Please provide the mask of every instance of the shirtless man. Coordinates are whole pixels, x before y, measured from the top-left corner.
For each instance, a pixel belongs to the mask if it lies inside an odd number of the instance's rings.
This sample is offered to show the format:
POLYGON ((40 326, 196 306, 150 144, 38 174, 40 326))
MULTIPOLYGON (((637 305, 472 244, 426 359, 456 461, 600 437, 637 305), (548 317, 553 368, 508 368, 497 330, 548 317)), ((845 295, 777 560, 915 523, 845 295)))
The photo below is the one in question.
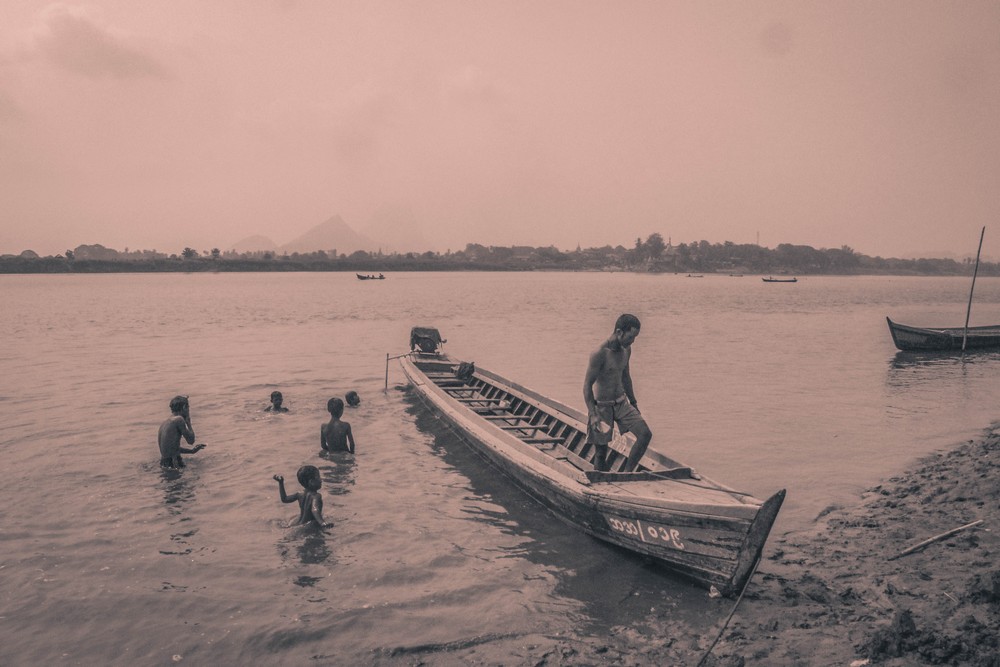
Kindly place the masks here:
POLYGON ((588 412, 588 429, 587 442, 595 446, 594 468, 599 471, 607 471, 607 450, 612 437, 613 423, 617 422, 622 433, 631 432, 636 436, 636 441, 628 457, 624 472, 634 471, 645 452, 652 437, 651 431, 638 410, 629 369, 631 346, 640 332, 640 322, 634 315, 622 314, 616 322, 614 332, 590 357, 584 384, 584 398, 588 412))
POLYGON ((187 396, 175 396, 170 402, 171 416, 161 424, 158 434, 158 443, 161 457, 160 466, 167 468, 179 468, 185 465, 180 455, 182 453, 193 454, 206 447, 200 443, 193 448, 185 448, 181 446, 181 437, 189 444, 193 444, 195 440, 195 435, 191 426, 189 404, 187 396))

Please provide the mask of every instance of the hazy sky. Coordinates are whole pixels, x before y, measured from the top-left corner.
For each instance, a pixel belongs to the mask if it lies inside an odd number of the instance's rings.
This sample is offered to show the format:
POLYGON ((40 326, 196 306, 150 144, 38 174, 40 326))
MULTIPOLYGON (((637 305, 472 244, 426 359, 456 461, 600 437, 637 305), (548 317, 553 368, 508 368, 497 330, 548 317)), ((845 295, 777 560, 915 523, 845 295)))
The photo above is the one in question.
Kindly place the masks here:
POLYGON ((897 256, 920 251, 974 253, 980 230, 1000 220, 1000 5, 996 0, 591 1, 501 0, 346 1, 98 0, 81 4, 4 0, 0 28, 0 252, 58 253, 83 243, 167 251, 226 247, 251 234, 265 234, 281 245, 337 213, 357 231, 401 242, 422 229, 429 250, 460 249, 467 243, 587 246, 629 244, 656 231, 678 242, 789 243, 852 248, 869 255, 897 256))

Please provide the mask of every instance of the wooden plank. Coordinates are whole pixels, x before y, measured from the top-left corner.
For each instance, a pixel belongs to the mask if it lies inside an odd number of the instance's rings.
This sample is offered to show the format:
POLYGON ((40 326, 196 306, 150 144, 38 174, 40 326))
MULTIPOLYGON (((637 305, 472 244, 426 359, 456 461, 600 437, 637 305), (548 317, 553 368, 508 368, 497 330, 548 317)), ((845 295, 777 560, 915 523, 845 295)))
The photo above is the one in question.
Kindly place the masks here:
POLYGON ((500 399, 481 397, 455 397, 459 402, 480 403, 488 403, 495 404, 506 403, 509 402, 505 399, 500 399))
POLYGON ((530 423, 531 417, 519 415, 511 414, 501 414, 499 415, 484 415, 483 418, 491 421, 496 420, 520 420, 525 421, 530 423))
POLYGON ((626 482, 655 481, 671 479, 690 479, 691 468, 677 468, 666 471, 658 472, 643 471, 631 472, 606 472, 596 471, 587 474, 591 482, 626 482))

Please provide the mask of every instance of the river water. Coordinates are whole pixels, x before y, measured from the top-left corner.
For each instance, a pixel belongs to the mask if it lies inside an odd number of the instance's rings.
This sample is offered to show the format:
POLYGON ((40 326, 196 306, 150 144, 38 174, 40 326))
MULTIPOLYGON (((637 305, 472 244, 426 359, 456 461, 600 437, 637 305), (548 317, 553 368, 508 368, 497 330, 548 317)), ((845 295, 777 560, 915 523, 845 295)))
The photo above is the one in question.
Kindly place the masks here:
MULTIPOLYGON (((635 312, 644 324, 633 350, 632 372, 640 407, 654 432, 653 447, 727 485, 761 496, 789 489, 775 532, 803 529, 827 506, 851 503, 860 491, 924 455, 976 436, 1000 415, 1000 355, 899 355, 892 345, 884 317, 915 325, 961 326, 968 297, 968 279, 912 277, 807 277, 794 284, 765 284, 757 277, 566 273, 407 273, 364 282, 340 273, 1 276, 0 447, 6 473, 0 491, 0 664, 463 664, 471 653, 483 664, 522 664, 545 641, 592 647, 615 641, 637 657, 661 643, 667 615, 703 637, 725 613, 715 600, 644 561, 579 533, 550 516, 481 461, 411 397, 394 362, 386 373, 386 354, 406 351, 411 325, 438 326, 448 351, 569 404, 582 406, 582 379, 588 354, 609 334, 620 312, 635 312), (173 394, 189 394, 197 440, 208 444, 181 473, 160 470, 155 436, 173 394), (282 474, 296 491, 295 470, 307 462, 321 467, 327 519, 336 524, 326 535, 288 526, 297 508, 280 503, 273 474, 282 474), (357 455, 320 456, 318 436, 327 398, 358 390, 363 403, 344 415, 356 431, 357 455), (282 390, 289 414, 264 413, 272 389, 282 390)), ((1000 322, 1000 279, 979 278, 971 325, 1000 322)))

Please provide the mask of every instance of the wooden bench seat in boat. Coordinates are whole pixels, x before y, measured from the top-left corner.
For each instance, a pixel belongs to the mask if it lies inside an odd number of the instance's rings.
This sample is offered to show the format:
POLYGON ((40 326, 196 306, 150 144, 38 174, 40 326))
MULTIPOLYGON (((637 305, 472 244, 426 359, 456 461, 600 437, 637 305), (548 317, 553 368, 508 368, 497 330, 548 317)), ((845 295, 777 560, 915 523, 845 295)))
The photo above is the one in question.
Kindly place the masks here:
POLYGON ((538 448, 550 452, 551 452, 554 458, 566 461, 584 472, 593 471, 593 465, 567 448, 560 444, 550 443, 552 444, 544 444, 538 448))
POLYGON ((495 424, 500 428, 504 430, 520 430, 543 431, 548 427, 543 424, 534 425, 529 423, 525 423, 523 424, 495 424))
POLYGON ((543 437, 531 437, 521 438, 522 441, 529 444, 540 444, 550 443, 561 444, 566 440, 560 437, 545 436, 543 437))
POLYGON ((491 421, 496 420, 521 420, 530 422, 533 416, 523 415, 519 415, 511 413, 505 414, 491 414, 483 415, 483 418, 491 421))

